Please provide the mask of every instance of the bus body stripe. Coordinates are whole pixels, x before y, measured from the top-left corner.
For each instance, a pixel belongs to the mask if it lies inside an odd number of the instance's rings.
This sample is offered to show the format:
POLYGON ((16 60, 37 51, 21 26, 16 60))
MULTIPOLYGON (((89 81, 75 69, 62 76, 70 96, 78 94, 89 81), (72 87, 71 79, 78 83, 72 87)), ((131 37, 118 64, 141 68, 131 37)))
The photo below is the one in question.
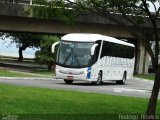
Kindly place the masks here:
POLYGON ((91 77, 91 67, 88 67, 87 74, 87 78, 90 79, 91 77))

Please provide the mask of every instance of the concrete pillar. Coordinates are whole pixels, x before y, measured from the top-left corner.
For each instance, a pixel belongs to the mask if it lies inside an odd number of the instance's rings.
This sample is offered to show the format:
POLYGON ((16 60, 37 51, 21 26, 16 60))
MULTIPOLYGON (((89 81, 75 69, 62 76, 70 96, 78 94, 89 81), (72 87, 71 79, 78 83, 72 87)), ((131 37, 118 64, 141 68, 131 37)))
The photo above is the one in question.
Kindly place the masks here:
POLYGON ((136 47, 137 50, 135 51, 137 52, 136 55, 137 55, 136 57, 137 61, 136 59, 136 65, 135 72, 138 74, 148 74, 149 62, 149 55, 142 44, 142 43, 139 42, 136 47))
POLYGON ((144 57, 145 55, 143 65, 143 74, 148 74, 149 65, 150 61, 150 57, 146 50, 145 49, 144 57))

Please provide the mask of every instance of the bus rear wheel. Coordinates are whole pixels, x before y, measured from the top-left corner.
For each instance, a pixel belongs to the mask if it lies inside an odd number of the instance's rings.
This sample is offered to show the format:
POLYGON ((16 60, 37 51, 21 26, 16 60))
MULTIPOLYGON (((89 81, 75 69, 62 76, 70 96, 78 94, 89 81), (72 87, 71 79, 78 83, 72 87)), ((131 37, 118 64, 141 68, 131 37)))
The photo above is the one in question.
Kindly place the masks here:
POLYGON ((70 80, 64 79, 64 82, 67 84, 72 84, 73 80, 70 80))
POLYGON ((125 84, 126 80, 126 74, 127 76, 126 72, 124 72, 122 80, 116 81, 116 84, 125 84))

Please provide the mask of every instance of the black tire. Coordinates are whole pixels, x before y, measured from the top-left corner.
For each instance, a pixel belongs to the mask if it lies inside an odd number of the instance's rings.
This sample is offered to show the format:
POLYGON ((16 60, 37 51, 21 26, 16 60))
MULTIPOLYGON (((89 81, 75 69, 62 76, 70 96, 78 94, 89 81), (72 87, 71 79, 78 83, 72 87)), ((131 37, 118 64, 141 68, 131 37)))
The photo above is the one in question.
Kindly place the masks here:
POLYGON ((98 73, 98 77, 96 82, 91 82, 96 85, 101 85, 103 83, 102 80, 102 72, 101 71, 98 73))
POLYGON ((72 84, 73 82, 73 80, 70 80, 64 79, 64 82, 67 84, 72 84))
POLYGON ((122 80, 116 81, 116 84, 125 84, 126 80, 126 74, 127 76, 126 72, 124 72, 122 80))

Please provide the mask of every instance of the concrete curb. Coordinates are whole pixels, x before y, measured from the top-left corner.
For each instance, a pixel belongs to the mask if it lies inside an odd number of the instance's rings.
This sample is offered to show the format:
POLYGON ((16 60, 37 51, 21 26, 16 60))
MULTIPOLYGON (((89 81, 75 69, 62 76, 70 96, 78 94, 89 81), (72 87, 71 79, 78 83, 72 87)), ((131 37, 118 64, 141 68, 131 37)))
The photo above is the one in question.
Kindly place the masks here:
POLYGON ((54 78, 55 77, 51 78, 45 78, 31 77, 22 77, 24 78, 20 77, 0 77, 0 79, 12 80, 10 79, 15 80, 34 80, 32 79, 37 80, 53 80, 54 78))
MULTIPOLYGON (((37 80, 53 80, 56 78, 54 77, 47 78, 33 77, 0 77, 0 79, 7 79, 20 80, 34 80, 32 79, 37 80)), ((133 77, 133 79, 146 81, 147 82, 153 83, 155 82, 150 80, 139 78, 133 77)))

